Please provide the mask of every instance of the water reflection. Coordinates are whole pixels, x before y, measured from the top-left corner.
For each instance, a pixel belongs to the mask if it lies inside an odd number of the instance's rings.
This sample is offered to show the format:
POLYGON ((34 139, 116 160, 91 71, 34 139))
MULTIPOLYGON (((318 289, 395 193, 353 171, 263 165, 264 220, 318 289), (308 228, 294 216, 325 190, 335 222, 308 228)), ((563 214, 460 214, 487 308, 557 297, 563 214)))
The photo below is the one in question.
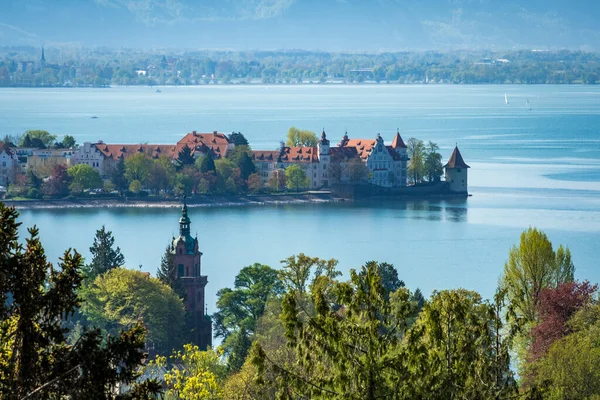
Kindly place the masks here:
POLYGON ((395 218, 400 218, 414 220, 419 220, 449 222, 467 222, 467 216, 468 212, 467 203, 467 199, 449 199, 447 200, 388 200, 366 201, 354 204, 352 207, 362 209, 371 209, 375 211, 392 213, 395 218))

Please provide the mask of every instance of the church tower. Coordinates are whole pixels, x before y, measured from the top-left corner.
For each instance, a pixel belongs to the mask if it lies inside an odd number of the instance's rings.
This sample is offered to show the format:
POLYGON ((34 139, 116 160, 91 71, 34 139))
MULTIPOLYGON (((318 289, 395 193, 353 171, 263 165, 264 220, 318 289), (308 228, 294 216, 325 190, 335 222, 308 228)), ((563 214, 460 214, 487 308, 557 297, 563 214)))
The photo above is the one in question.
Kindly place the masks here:
POLYGON ((173 262, 177 271, 177 279, 181 282, 186 294, 185 304, 186 310, 191 316, 194 342, 202 349, 212 345, 212 324, 210 318, 205 313, 205 287, 208 281, 206 275, 201 275, 201 262, 202 252, 199 251, 198 238, 193 238, 190 233, 190 227, 191 221, 188 215, 188 209, 184 199, 181 218, 179 220, 180 229, 178 237, 174 238, 171 248, 173 256, 173 262))
POLYGON ((45 63, 46 63, 45 57, 44 48, 42 45, 41 57, 40 62, 42 71, 45 67, 45 63))

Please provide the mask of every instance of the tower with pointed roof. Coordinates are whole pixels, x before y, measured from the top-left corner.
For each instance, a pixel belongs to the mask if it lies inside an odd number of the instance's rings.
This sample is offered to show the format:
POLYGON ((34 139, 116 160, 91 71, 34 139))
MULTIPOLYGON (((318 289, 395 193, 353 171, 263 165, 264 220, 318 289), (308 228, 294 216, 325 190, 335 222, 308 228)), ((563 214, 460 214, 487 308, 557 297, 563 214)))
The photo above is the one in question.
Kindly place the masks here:
POLYGON ((46 64, 44 48, 42 45, 41 57, 40 62, 42 71, 45 67, 45 62, 46 64))
POLYGON ((400 161, 400 175, 398 178, 401 186, 406 186, 407 182, 407 169, 409 158, 408 159, 407 147, 402 138, 399 132, 399 128, 397 131, 392 142, 391 147, 395 152, 398 156, 400 161))
POLYGON ((455 146, 452 154, 444 167, 445 171, 445 179, 451 192, 458 193, 468 193, 467 170, 470 167, 465 163, 461 154, 457 146, 455 146))
POLYGON ((182 214, 179 220, 179 236, 173 239, 171 247, 171 252, 173 255, 173 262, 177 271, 177 279, 181 281, 186 294, 185 303, 186 310, 191 317, 194 341, 201 349, 205 349, 212 344, 212 324, 210 319, 205 312, 205 287, 208 282, 207 276, 201 274, 201 262, 202 252, 199 251, 198 238, 191 236, 190 229, 191 221, 188 215, 188 209, 184 198, 184 203, 182 209, 182 214))
POLYGON ((324 129, 323 130, 321 136, 317 144, 319 164, 317 173, 320 175, 319 179, 321 186, 325 187, 329 187, 328 170, 330 163, 330 142, 327 138, 324 129))

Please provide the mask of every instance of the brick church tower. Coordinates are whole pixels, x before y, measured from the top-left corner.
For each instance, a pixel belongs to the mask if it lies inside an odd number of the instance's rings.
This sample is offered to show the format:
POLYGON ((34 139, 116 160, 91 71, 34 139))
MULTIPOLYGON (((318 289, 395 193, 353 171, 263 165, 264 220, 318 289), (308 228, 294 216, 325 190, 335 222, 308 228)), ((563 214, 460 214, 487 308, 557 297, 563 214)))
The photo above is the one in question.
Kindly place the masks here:
POLYGON ((182 215, 179 221, 180 228, 178 237, 174 238, 171 248, 173 256, 173 262, 177 270, 177 277, 181 282, 186 294, 185 304, 186 310, 191 317, 194 343, 203 350, 212 345, 212 323, 209 316, 205 315, 205 287, 208 281, 206 275, 201 275, 201 260, 202 254, 199 250, 198 241, 197 237, 193 239, 190 233, 190 226, 191 222, 188 216, 188 210, 184 199, 184 204, 182 210, 182 215))

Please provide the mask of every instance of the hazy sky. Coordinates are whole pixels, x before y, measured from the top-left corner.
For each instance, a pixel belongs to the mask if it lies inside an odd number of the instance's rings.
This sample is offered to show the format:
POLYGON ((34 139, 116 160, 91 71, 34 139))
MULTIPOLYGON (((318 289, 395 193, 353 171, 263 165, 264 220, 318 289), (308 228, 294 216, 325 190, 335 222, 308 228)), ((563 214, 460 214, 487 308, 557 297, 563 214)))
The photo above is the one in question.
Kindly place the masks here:
POLYGON ((600 14, 600 0, 526 0, 244 0, 0 0, 0 45, 53 45, 71 43, 94 46, 149 48, 162 47, 208 49, 289 49, 370 51, 463 48, 562 48, 600 50, 600 25, 596 19, 600 14))

